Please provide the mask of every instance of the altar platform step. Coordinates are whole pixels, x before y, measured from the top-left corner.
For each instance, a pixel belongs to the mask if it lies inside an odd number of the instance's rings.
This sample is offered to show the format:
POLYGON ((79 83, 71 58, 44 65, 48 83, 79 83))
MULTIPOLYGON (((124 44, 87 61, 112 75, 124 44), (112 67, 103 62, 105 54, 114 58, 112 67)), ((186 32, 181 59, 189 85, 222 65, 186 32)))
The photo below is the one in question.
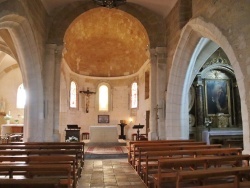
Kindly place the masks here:
POLYGON ((83 155, 85 156, 84 158, 85 160, 96 159, 126 159, 128 158, 128 154, 124 153, 122 154, 87 154, 83 155))
POLYGON ((91 142, 88 140, 83 140, 83 142, 84 142, 86 146, 105 146, 103 147, 108 146, 106 147, 110 146, 108 147, 119 146, 127 146, 127 141, 122 139, 118 139, 118 142, 104 142, 106 141, 102 142, 91 142))

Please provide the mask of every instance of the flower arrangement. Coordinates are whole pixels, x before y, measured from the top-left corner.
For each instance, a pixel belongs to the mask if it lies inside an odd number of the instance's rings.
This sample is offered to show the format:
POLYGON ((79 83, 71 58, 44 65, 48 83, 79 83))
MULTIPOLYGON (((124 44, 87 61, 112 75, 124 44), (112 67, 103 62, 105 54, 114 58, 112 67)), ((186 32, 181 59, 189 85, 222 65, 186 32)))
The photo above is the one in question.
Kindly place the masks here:
POLYGON ((74 136, 69 137, 66 141, 67 142, 74 142, 78 141, 78 138, 74 136))
POLYGON ((9 114, 6 114, 4 117, 5 120, 9 120, 13 117, 9 114))

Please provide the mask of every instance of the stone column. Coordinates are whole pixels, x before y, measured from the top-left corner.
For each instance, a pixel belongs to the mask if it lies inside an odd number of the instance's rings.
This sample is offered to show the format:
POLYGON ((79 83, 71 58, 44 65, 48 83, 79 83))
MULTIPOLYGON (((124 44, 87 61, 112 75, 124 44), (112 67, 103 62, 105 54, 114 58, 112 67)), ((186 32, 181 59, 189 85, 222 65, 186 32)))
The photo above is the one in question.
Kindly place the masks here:
POLYGON ((203 100, 204 102, 203 95, 203 85, 199 74, 198 76, 198 80, 196 84, 196 90, 195 88, 196 96, 196 119, 197 117, 196 123, 197 121, 197 126, 203 126, 204 124, 204 109, 203 100))
POLYGON ((164 112, 165 100, 166 82, 166 48, 164 47, 157 47, 156 49, 157 67, 157 84, 156 82, 157 91, 156 89, 157 95, 157 103, 155 107, 155 114, 157 109, 157 122, 159 134, 159 138, 160 140, 165 139, 165 133, 166 129, 165 124, 165 116, 164 112))
POLYGON ((203 85, 201 77, 201 75, 197 75, 196 92, 196 124, 196 140, 202 140, 202 133, 204 122, 204 104, 203 89, 203 85))
POLYGON ((46 49, 45 56, 45 61, 43 69, 44 83, 44 93, 45 97, 44 104, 44 110, 45 126, 44 133, 45 141, 60 141, 59 138, 59 129, 58 131, 59 123, 59 96, 60 90, 59 92, 60 84, 60 64, 61 60, 62 52, 58 46, 54 44, 49 44, 46 49))
POLYGON ((157 82, 157 59, 155 55, 155 50, 150 50, 151 56, 151 62, 150 81, 150 99, 151 103, 150 110, 150 130, 148 134, 149 140, 157 140, 158 138, 158 134, 156 124, 156 117, 155 108, 157 104, 157 92, 156 94, 157 86, 156 88, 157 82))
POLYGON ((151 55, 151 68, 150 79, 151 77, 150 83, 151 87, 150 88, 150 97, 151 101, 150 116, 150 126, 149 139, 152 140, 165 139, 165 133, 164 108, 165 98, 166 66, 166 48, 164 47, 158 47, 155 49, 150 51, 151 55))
POLYGON ((233 85, 234 101, 235 121, 235 125, 238 127, 242 127, 242 119, 241 106, 241 102, 239 92, 237 83, 234 83, 233 85))
POLYGON ((61 72, 61 67, 62 57, 62 53, 63 47, 61 46, 57 46, 57 48, 55 52, 55 70, 54 91, 54 111, 53 136, 54 141, 60 141, 61 135, 60 137, 59 130, 59 126, 60 102, 60 82, 61 76, 60 78, 61 72))

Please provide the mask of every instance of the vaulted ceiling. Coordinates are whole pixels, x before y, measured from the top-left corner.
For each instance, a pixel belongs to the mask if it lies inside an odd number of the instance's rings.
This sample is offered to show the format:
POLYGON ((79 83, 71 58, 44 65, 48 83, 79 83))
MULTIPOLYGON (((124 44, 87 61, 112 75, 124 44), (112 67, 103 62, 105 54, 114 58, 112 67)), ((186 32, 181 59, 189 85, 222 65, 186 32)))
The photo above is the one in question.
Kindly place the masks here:
POLYGON ((148 52, 149 40, 146 31, 139 21, 125 12, 118 9, 112 9, 100 7, 89 10, 74 20, 66 32, 64 41, 66 50, 65 51, 64 57, 71 70, 79 74, 98 77, 116 77, 130 75, 139 71, 143 64, 149 59, 148 52))

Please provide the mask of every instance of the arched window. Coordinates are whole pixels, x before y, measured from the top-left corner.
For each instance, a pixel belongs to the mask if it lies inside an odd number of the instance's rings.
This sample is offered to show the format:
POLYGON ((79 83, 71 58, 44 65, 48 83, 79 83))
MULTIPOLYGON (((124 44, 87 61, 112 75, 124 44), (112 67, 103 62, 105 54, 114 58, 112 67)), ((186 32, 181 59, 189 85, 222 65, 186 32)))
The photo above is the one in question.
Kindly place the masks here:
POLYGON ((108 111, 109 109, 109 89, 107 85, 103 84, 101 86, 100 84, 99 91, 99 111, 108 111))
POLYGON ((133 84, 132 82, 131 89, 131 108, 137 108, 138 106, 138 86, 136 82, 134 82, 133 84))
POLYGON ((76 92, 77 90, 77 86, 75 82, 73 81, 71 81, 70 88, 70 108, 77 108, 77 96, 76 92))
POLYGON ((16 107, 19 108, 23 109, 25 105, 26 101, 26 95, 25 90, 23 84, 22 84, 18 87, 17 94, 17 100, 16 107))

